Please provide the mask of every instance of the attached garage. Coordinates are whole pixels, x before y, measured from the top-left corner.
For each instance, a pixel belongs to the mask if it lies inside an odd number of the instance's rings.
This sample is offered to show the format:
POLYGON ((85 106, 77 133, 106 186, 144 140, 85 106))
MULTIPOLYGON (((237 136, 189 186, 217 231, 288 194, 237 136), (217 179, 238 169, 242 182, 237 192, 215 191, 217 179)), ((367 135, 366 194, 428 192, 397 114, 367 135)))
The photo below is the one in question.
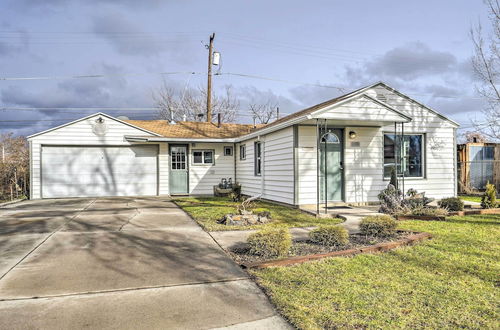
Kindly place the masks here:
POLYGON ((31 161, 31 187, 30 195, 31 199, 44 198, 122 196, 154 196, 165 193, 168 184, 167 177, 162 168, 169 169, 165 166, 169 152, 157 143, 137 143, 128 141, 126 136, 135 136, 154 137, 159 135, 102 113, 98 113, 81 119, 28 137, 31 161))
POLYGON ((147 196, 158 195, 158 170, 157 166, 158 150, 158 145, 110 146, 62 146, 42 145, 41 152, 41 176, 42 198, 73 197, 116 196, 147 196))

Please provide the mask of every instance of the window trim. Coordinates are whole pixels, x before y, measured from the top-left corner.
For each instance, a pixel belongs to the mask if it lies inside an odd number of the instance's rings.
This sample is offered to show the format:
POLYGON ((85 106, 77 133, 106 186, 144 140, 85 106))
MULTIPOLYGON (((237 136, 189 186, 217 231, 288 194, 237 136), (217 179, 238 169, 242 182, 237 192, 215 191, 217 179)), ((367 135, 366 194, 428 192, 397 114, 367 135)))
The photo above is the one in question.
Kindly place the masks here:
POLYGON ((213 149, 192 149, 191 153, 192 165, 195 166, 211 166, 215 165, 215 150, 213 149), (201 152, 202 154, 202 163, 197 163, 193 160, 195 159, 194 153, 196 152, 201 152), (205 160, 205 152, 212 152, 212 162, 210 163, 206 163, 205 160))
MULTIPOLYGON (((423 180, 427 179, 427 143, 426 145, 427 138, 426 133, 418 132, 415 133, 411 132, 406 132, 402 135, 407 136, 418 135, 422 136, 422 176, 414 177, 404 176, 404 180, 423 180)), ((395 135, 394 132, 388 131, 383 131, 382 134, 382 177, 383 181, 390 181, 390 176, 386 177, 384 171, 385 167, 384 160, 384 141, 385 135, 395 135)), ((397 178, 402 178, 402 175, 398 175, 397 178)), ((400 136, 402 134, 396 134, 396 135, 400 136)))
POLYGON ((223 156, 228 157, 232 157, 234 155, 234 151, 233 146, 224 146, 223 149, 223 156), (226 154, 226 150, 230 150, 230 154, 228 155, 226 154))
POLYGON ((239 147, 239 159, 242 160, 246 160, 246 144, 240 144, 239 147), (243 148, 243 152, 242 154, 242 150, 243 148))
POLYGON ((254 176, 261 176, 262 174, 262 145, 261 141, 255 141, 254 144, 254 176), (260 155, 257 155, 257 145, 259 145, 259 147, 260 155), (257 171, 258 167, 257 165, 259 162, 260 167, 260 171, 259 172, 257 171))

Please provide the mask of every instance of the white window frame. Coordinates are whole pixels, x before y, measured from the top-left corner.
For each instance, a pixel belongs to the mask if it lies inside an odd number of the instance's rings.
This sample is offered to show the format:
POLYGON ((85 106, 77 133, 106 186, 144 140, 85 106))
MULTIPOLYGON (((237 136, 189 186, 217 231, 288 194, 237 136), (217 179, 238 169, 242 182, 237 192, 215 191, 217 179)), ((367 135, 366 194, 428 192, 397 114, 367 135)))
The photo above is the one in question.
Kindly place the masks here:
POLYGON ((224 146, 223 149, 223 155, 227 157, 232 157, 234 152, 233 147, 234 146, 224 146), (226 150, 230 150, 230 153, 228 154, 226 154, 226 150))
MULTIPOLYGON (((426 133, 416 133, 406 132, 402 135, 407 136, 411 136, 420 135, 422 140, 422 148, 421 152, 422 158, 421 162, 422 164, 422 175, 417 177, 411 176, 404 176, 405 180, 419 180, 426 179, 426 168, 427 170, 426 163, 426 133)), ((383 132, 382 145, 382 162, 383 166, 382 171, 383 181, 390 181, 390 176, 385 176, 384 151, 384 145, 385 135, 395 135, 399 136, 402 134, 396 134, 393 132, 383 132)), ((403 176, 400 172, 397 175, 398 178, 402 178, 403 176)))
POLYGON ((245 160, 246 158, 246 144, 241 144, 239 147, 239 159, 241 160, 245 160))
POLYGON ((215 150, 211 149, 193 149, 192 152, 192 163, 194 166, 211 165, 215 165, 215 150), (201 158, 202 156, 202 162, 195 162, 195 152, 200 152, 202 153, 201 158), (206 162, 205 157, 205 152, 211 152, 212 154, 212 162, 206 162))
POLYGON ((263 150, 262 149, 262 145, 261 141, 258 141, 254 142, 254 176, 261 176, 262 174, 262 154, 263 150), (257 153, 257 144, 259 147, 260 154, 257 153), (256 165, 259 164, 259 166, 256 165), (260 171, 257 170, 259 169, 260 171))

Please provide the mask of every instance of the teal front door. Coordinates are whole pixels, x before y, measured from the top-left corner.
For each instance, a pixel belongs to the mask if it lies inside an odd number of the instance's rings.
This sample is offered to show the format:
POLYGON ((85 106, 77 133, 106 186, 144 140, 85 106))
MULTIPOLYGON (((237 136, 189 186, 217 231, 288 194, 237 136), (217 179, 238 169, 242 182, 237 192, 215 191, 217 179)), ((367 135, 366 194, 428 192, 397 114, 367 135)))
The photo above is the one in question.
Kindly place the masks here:
POLYGON ((170 145, 170 163, 169 180, 169 184, 170 194, 177 195, 188 194, 188 160, 187 145, 170 145))
POLYGON ((322 203, 326 202, 338 202, 343 200, 343 131, 340 129, 328 129, 326 130, 320 130, 320 200, 322 203))

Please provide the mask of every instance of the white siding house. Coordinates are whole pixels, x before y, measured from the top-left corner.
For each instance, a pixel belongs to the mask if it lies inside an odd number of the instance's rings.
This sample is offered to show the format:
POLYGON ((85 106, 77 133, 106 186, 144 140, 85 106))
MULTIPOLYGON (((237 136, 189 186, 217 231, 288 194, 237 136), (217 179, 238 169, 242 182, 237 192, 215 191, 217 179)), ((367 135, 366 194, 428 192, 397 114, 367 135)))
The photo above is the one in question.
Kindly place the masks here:
POLYGON ((293 114, 263 126, 190 122, 171 123, 167 121, 122 121, 100 113, 29 137, 32 175, 31 198, 69 197, 115 195, 168 195, 175 194, 212 195, 214 186, 224 178, 240 183, 244 194, 297 206, 318 205, 326 203, 347 204, 363 204, 377 202, 377 195, 389 182, 390 171, 397 169, 399 187, 405 190, 412 188, 425 192, 427 196, 438 198, 456 195, 455 136, 458 124, 435 111, 382 83, 377 83, 293 114))

